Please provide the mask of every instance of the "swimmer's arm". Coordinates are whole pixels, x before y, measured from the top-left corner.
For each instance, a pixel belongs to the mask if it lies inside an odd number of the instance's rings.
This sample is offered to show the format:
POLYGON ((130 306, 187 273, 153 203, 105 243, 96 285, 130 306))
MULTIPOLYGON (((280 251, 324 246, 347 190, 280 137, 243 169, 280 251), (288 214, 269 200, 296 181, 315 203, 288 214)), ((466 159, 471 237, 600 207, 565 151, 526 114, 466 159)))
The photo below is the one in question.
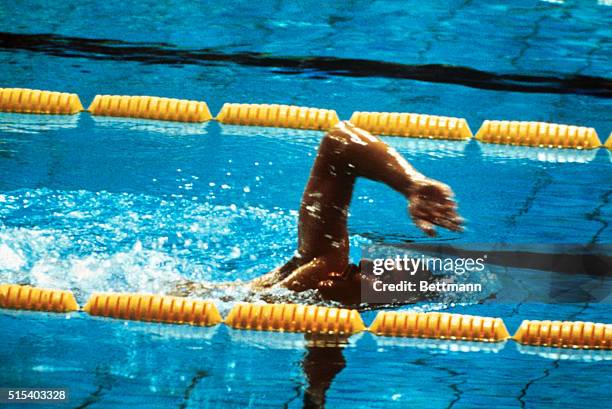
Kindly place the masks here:
POLYGON ((282 279, 280 272, 283 266, 279 266, 273 270, 261 276, 257 277, 249 282, 252 288, 257 289, 261 289, 268 288, 283 280, 282 279))
POLYGON ((316 289, 321 281, 328 277, 330 271, 330 264, 325 257, 316 257, 311 261, 297 268, 284 279, 278 283, 278 285, 297 292, 304 291, 310 289, 316 289))
MULTIPOLYGON (((409 213, 417 227, 430 236, 436 236, 435 225, 454 231, 461 231, 463 222, 457 211, 457 205, 454 199, 454 194, 450 187, 443 183, 425 176, 414 168, 391 147, 387 147, 387 152, 392 153, 392 159, 378 170, 387 173, 383 175, 378 175, 382 180, 387 182, 390 186, 405 196, 409 201, 409 213)), ((377 146, 382 150, 384 146, 377 146)))
MULTIPOLYGON (((427 177, 417 170, 393 148, 389 146, 379 139, 360 129, 341 124, 329 132, 329 137, 323 142, 334 145, 327 148, 328 152, 343 151, 346 157, 347 165, 351 173, 384 183, 400 193, 410 201, 409 212, 416 225, 427 234, 431 236, 435 235, 434 226, 439 226, 455 231, 461 231, 463 222, 457 212, 457 208, 452 190, 445 184, 427 177)), ((322 166, 329 166, 329 163, 323 163, 322 166)))
POLYGON ((253 289, 260 289, 272 287, 282 281, 286 278, 295 270, 301 265, 300 257, 296 255, 297 256, 292 257, 288 262, 263 275, 252 280, 249 283, 253 289))
POLYGON ((246 285, 256 291, 271 287, 281 282, 285 279, 300 266, 301 260, 299 256, 294 256, 286 263, 263 275, 252 280, 247 283, 239 282, 199 282, 186 279, 182 279, 174 283, 174 290, 168 295, 181 296, 190 296, 195 294, 199 296, 203 296, 216 290, 232 288, 246 285))

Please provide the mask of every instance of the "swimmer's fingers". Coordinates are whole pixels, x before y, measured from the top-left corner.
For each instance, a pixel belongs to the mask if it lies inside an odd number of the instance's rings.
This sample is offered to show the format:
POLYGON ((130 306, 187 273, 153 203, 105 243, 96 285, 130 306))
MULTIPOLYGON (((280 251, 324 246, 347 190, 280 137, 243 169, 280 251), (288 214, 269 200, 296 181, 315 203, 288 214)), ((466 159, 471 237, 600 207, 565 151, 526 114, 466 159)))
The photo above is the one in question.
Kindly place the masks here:
MULTIPOLYGON (((453 231, 462 231, 463 227, 463 220, 454 210, 450 209, 444 209, 440 210, 434 209, 431 211, 420 215, 419 219, 424 221, 429 224, 441 227, 453 231)), ((430 228, 426 223, 425 227, 430 228)))
POLYGON ((424 219, 415 219, 414 221, 417 227, 423 231, 426 234, 431 237, 435 237, 437 233, 436 232, 433 224, 429 222, 424 219))
POLYGON ((453 198, 452 192, 448 193, 441 196, 430 198, 426 198, 420 197, 420 203, 425 206, 429 208, 432 212, 457 213, 457 204, 453 198))
POLYGON ((434 237, 436 234, 434 226, 439 226, 454 231, 461 231, 462 229, 463 220, 457 213, 455 205, 431 205, 414 200, 410 205, 410 213, 417 227, 418 227, 430 237, 434 237))
POLYGON ((453 231, 459 232, 463 231, 463 219, 458 216, 455 217, 447 218, 434 217, 433 223, 439 226, 447 229, 453 231))
POLYGON ((416 198, 410 201, 408 209, 413 221, 417 227, 430 237, 434 237, 436 234, 432 224, 427 220, 428 216, 426 210, 419 205, 419 202, 416 198))
POLYGON ((451 206, 435 207, 431 211, 430 216, 427 220, 439 226, 448 229, 452 231, 462 231, 463 219, 459 215, 456 208, 456 204, 451 206))
POLYGON ((442 227, 454 231, 461 231, 463 222, 457 211, 457 205, 454 199, 454 195, 450 187, 438 181, 427 179, 419 184, 412 193, 409 198, 410 202, 410 213, 414 220, 416 225, 428 235, 433 237, 435 234, 434 226, 442 227))

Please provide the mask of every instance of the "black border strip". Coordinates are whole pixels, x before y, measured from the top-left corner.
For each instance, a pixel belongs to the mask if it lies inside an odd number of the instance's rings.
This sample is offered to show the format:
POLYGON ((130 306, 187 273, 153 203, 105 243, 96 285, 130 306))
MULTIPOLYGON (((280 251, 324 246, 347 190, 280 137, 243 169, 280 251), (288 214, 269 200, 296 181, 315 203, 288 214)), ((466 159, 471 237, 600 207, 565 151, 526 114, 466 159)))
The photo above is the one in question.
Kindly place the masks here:
POLYGON ((363 59, 341 58, 325 56, 276 56, 264 53, 247 51, 230 53, 214 48, 188 49, 165 43, 139 43, 116 40, 79 38, 52 34, 24 34, 0 32, 0 51, 27 51, 68 58, 82 58, 94 60, 131 61, 146 64, 178 66, 188 65, 215 66, 229 63, 244 66, 269 68, 277 74, 296 75, 304 75, 312 79, 325 79, 331 77, 369 77, 414 80, 431 83, 455 84, 480 89, 512 92, 585 95, 601 98, 612 98, 612 80, 607 78, 574 74, 543 75, 501 74, 483 71, 468 67, 438 64, 414 65, 363 59))

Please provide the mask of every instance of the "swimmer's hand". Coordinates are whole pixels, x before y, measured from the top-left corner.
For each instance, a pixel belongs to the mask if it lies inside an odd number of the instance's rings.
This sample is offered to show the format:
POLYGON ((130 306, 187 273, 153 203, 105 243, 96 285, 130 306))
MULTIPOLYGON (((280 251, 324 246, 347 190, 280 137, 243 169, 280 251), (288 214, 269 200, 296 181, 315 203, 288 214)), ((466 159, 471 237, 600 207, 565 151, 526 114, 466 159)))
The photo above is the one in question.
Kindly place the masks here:
POLYGON ((416 181, 408 196, 409 202, 409 212, 415 224, 430 237, 434 237, 436 233, 434 226, 439 226, 454 231, 462 231, 463 219, 457 214, 457 205, 453 199, 454 195, 451 189, 446 185, 440 182, 430 179, 426 178, 416 181))

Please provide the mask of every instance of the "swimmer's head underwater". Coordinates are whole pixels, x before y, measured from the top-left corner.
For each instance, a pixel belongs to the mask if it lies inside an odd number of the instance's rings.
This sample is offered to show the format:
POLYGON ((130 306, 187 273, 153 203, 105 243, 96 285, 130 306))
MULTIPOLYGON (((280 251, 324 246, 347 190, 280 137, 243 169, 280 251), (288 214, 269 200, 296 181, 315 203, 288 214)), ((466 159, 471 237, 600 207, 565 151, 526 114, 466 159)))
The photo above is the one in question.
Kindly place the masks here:
MULTIPOLYGON (((408 210, 416 226, 429 236, 436 236, 435 227, 439 226, 454 231, 461 231, 463 222, 458 213, 452 190, 445 184, 426 177, 411 166, 397 151, 366 131, 359 128, 347 121, 339 123, 322 138, 302 199, 299 213, 298 232, 298 247, 296 253, 287 263, 246 284, 255 292, 277 287, 284 287, 293 291, 317 290, 324 298, 348 304, 359 304, 360 288, 363 277, 356 266, 349 264, 349 243, 347 225, 348 212, 356 179, 361 177, 384 183, 404 196, 409 201, 408 210)), ((189 283, 180 284, 182 291, 193 292, 237 285, 230 283, 189 283)))

